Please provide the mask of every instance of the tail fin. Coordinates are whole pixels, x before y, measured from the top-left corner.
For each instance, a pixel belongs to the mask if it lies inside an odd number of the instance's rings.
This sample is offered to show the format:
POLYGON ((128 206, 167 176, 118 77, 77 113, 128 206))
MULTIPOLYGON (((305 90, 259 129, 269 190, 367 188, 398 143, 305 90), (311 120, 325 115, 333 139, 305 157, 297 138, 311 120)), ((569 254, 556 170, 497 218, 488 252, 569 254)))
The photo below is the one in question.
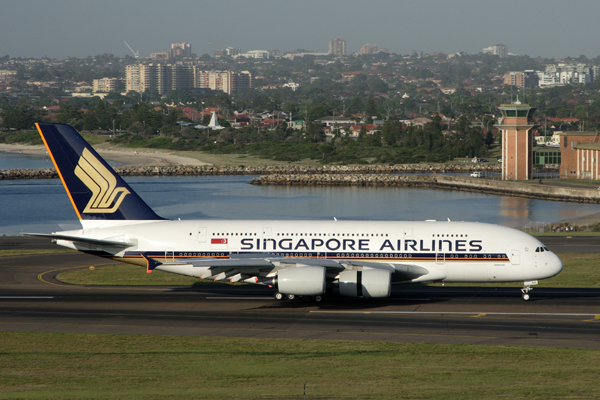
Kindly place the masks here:
POLYGON ((122 179, 77 132, 73 127, 63 124, 36 123, 37 128, 80 220, 162 220, 122 179))

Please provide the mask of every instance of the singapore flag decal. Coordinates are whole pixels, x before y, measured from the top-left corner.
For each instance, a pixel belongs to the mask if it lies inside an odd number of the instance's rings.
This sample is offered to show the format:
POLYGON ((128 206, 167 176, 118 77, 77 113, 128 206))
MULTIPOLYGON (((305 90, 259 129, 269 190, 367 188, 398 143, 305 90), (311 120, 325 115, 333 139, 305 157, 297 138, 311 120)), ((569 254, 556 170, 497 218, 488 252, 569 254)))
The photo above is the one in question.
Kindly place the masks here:
POLYGON ((211 244, 228 244, 228 239, 226 238, 211 238, 211 244))

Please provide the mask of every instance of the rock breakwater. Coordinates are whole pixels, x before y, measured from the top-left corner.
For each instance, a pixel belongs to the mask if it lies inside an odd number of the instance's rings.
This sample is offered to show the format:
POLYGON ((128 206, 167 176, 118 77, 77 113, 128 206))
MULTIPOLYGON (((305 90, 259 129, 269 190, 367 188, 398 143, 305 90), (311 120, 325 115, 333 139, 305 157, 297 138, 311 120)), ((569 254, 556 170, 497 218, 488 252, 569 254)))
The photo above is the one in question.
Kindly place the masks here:
MULTIPOLYGON (((425 173, 465 173, 473 171, 492 172, 500 172, 500 166, 488 164, 454 164, 450 165, 442 164, 400 164, 394 165, 334 166, 267 166, 263 167, 241 166, 163 166, 159 167, 143 166, 130 166, 114 167, 115 171, 122 176, 201 176, 224 175, 312 175, 316 174, 327 175, 392 174, 425 173)), ((0 170, 0 180, 29 179, 50 179, 58 177, 55 169, 22 169, 0 170)))
POLYGON ((335 175, 330 174, 298 175, 279 175, 261 176, 252 180, 253 185, 306 186, 339 186, 368 187, 396 187, 429 188, 464 191, 547 200, 600 204, 600 192, 595 189, 578 188, 537 184, 533 181, 523 182, 504 181, 453 176, 431 175, 407 175, 371 174, 357 174, 335 175))
POLYGON ((400 175, 378 174, 346 174, 342 175, 326 174, 308 174, 286 175, 276 174, 278 175, 266 175, 255 178, 251 181, 251 184, 258 185, 308 186, 358 186, 381 187, 431 187, 437 184, 434 176, 430 175, 400 175))

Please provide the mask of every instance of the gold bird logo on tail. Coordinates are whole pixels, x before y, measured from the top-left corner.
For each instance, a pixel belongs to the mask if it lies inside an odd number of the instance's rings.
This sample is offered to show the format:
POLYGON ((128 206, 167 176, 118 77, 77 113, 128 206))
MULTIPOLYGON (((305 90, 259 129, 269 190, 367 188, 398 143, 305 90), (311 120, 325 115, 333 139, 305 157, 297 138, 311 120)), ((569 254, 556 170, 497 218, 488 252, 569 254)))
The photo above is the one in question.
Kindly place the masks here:
POLYGON ((92 192, 92 196, 82 213, 113 213, 117 210, 124 199, 130 193, 126 188, 118 187, 116 179, 112 173, 85 147, 81 156, 75 169, 75 174, 92 192))

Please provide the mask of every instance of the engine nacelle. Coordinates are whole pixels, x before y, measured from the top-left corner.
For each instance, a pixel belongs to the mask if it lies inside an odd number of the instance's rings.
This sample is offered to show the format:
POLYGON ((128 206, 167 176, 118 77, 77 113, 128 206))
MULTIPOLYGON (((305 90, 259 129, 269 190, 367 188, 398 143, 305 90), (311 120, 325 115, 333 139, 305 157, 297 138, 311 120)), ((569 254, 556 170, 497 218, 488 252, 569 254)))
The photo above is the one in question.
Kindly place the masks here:
POLYGON ((382 297, 389 297, 391 290, 391 272, 386 270, 378 269, 370 269, 361 271, 351 270, 340 273, 339 278, 339 293, 344 296, 353 297, 373 298, 382 297))
POLYGON ((311 296, 322 295, 326 289, 325 268, 321 267, 308 266, 304 267, 296 267, 281 270, 277 272, 277 288, 279 292, 286 294, 291 294, 305 296, 311 296))

